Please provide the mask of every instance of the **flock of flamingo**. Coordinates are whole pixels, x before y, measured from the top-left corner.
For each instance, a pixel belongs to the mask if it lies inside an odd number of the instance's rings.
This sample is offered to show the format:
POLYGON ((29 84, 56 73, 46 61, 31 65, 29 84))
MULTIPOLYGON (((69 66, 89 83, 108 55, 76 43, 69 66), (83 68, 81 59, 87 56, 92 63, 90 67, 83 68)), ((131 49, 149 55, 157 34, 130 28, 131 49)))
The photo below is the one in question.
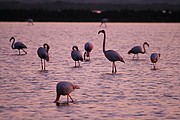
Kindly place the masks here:
MULTIPOLYGON (((73 103, 73 100, 70 94, 74 89, 79 89, 80 87, 69 82, 63 81, 62 81, 58 83, 56 87, 56 91, 57 95, 55 100, 54 102, 58 104, 59 104, 59 100, 61 95, 67 95, 67 103, 69 103, 69 97, 73 103)), ((71 55, 72 58, 75 62, 75 67, 79 67, 80 66, 80 62, 78 61, 82 61, 84 60, 89 61, 90 59, 90 52, 91 52, 93 48, 93 44, 91 42, 87 42, 84 46, 85 51, 83 57, 77 46, 73 46, 72 48, 71 55), (76 62, 78 62, 78 65, 76 65, 76 62)), ((101 30, 97 33, 100 34, 102 33, 104 35, 103 42, 103 52, 105 56, 108 60, 112 62, 112 73, 116 73, 117 71, 116 67, 115 62, 118 61, 125 63, 125 62, 118 52, 113 50, 105 50, 106 35, 105 30, 101 30)), ((45 61, 49 62, 49 57, 48 52, 50 48, 50 46, 46 43, 44 43, 43 47, 39 47, 37 51, 37 53, 39 57, 41 60, 41 64, 42 70, 45 70, 45 61), (44 63, 43 61, 44 59, 44 63)), ((136 55, 138 60, 139 58, 138 54, 140 53, 142 54, 146 53, 145 45, 149 47, 149 44, 146 42, 144 42, 143 46, 143 50, 141 46, 135 46, 131 49, 129 50, 128 54, 134 54, 133 59, 137 58, 135 57, 136 55)), ((15 42, 15 38, 13 37, 11 37, 10 39, 10 43, 12 40, 11 48, 14 49, 18 49, 20 56, 20 50, 24 51, 25 54, 28 54, 27 53, 24 49, 28 48, 21 42, 15 42)), ((154 70, 156 69, 155 65, 158 60, 159 60, 160 56, 160 54, 158 53, 153 53, 150 55, 150 59, 153 64, 153 68, 154 70)))

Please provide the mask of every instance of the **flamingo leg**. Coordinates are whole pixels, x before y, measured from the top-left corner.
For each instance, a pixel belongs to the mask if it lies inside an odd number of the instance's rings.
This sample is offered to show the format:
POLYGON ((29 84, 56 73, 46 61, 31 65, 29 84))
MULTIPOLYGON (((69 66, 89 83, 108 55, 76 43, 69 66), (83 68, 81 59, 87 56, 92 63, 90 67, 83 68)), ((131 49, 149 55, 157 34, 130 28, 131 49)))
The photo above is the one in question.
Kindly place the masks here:
POLYGON ((80 62, 78 60, 78 66, 80 66, 80 62))
POLYGON ((26 54, 28 53, 23 49, 22 49, 25 53, 26 54))
POLYGON ((55 103, 59 101, 60 97, 61 96, 57 94, 56 100, 53 102, 55 103))
POLYGON ((71 96, 69 95, 68 95, 72 101, 73 102, 74 102, 71 96))
POLYGON ((44 71, 45 69, 45 58, 44 60, 44 71))
POLYGON ((139 59, 138 53, 137 55, 137 59, 139 59))
POLYGON ((134 55, 132 59, 136 58, 135 57, 135 53, 134 55))
POLYGON ((67 104, 69 104, 69 96, 67 94, 67 104))
POLYGON ((41 58, 41 65, 43 71, 43 63, 41 58))
POLYGON ((117 71, 116 67, 115 62, 114 62, 115 74, 117 71))
POLYGON ((19 51, 19 56, 20 54, 20 49, 18 49, 19 51))

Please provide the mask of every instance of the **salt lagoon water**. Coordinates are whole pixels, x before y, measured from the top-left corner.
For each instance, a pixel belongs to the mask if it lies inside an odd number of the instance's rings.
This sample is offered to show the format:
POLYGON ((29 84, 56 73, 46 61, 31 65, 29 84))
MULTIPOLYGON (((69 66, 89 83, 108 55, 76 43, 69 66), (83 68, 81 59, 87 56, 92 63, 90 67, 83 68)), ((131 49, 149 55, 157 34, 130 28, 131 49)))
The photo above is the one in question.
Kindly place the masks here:
MULTIPOLYGON (((157 120, 160 119, 180 119, 180 23, 107 23, 107 27, 99 27, 100 23, 35 23, 31 26, 23 22, 0 22, 0 120, 14 119, 52 119, 75 120, 86 119, 91 120, 95 119, 97 120, 139 119, 157 120), (61 81, 68 81, 78 85, 80 88, 70 93, 75 103, 65 104, 61 104, 58 106, 53 102, 56 97, 56 84, 61 81), (117 71, 116 75, 111 73, 111 67, 112 63, 106 59, 102 51, 103 34, 97 35, 100 29, 105 29, 107 35, 106 44, 106 50, 111 49, 115 50, 125 59, 125 64, 120 62, 116 62, 117 71), (72 46, 77 45, 82 53, 84 52, 84 44, 89 40, 94 46, 91 55, 91 61, 81 62, 81 67, 74 67, 74 62, 71 57, 72 46), (45 43, 50 45, 49 55, 51 60, 46 64, 46 70, 42 72, 41 67, 40 59, 37 54, 37 49, 45 43), (132 60, 133 55, 126 54, 133 46, 138 45, 142 46, 143 42, 147 42, 151 45, 147 49, 147 54, 139 54, 140 60, 132 60), (28 47, 26 55, 18 55, 18 50, 11 49, 11 44, 9 40, 13 35, 17 40, 22 42, 28 47), (152 70, 153 66, 150 60, 150 56, 152 52, 157 52, 161 54, 160 60, 156 64, 157 70, 152 70)), ((66 97, 62 96, 59 102, 66 103, 66 97)))

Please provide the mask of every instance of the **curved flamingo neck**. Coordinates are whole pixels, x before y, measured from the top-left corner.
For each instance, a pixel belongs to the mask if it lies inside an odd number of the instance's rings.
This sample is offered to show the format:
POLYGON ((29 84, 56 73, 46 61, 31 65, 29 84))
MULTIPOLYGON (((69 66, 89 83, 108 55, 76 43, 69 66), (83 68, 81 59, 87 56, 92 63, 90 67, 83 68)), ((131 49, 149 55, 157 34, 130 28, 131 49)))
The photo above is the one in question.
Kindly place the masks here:
POLYGON ((103 51, 105 54, 105 44, 106 36, 105 32, 103 32, 104 34, 103 47, 103 51))
POLYGON ((79 51, 78 47, 76 46, 74 46, 73 45, 72 50, 75 50, 79 51))
POLYGON ((47 54, 50 48, 50 46, 49 45, 45 43, 44 45, 43 45, 47 52, 47 54))
POLYGON ((14 49, 16 48, 14 48, 15 38, 13 36, 10 40, 10 41, 14 40, 13 41, 11 45, 11 48, 14 49))
POLYGON ((146 53, 145 45, 148 45, 145 43, 144 42, 143 47, 144 51, 142 52, 143 54, 146 53))

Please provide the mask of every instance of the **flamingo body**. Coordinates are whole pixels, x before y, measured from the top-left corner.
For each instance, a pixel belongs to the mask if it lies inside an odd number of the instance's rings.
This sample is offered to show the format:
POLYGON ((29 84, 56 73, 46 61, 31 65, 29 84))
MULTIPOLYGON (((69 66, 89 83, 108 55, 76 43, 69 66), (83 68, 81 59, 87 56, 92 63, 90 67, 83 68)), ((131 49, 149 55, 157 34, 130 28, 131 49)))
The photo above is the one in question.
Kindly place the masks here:
POLYGON ((37 53, 39 57, 40 59, 41 57, 41 62, 42 70, 45 70, 45 59, 48 63, 49 59, 49 57, 48 52, 50 48, 50 46, 49 45, 45 43, 43 46, 44 47, 39 47, 37 51, 37 53), (43 65, 42 60, 44 59, 44 68, 43 65))
POLYGON ((155 68, 155 63, 159 60, 160 56, 160 54, 156 53, 152 53, 150 57, 152 64, 153 62, 154 70, 155 68))
POLYGON ((85 57, 89 58, 90 61, 90 52, 91 52, 93 48, 93 44, 89 42, 87 42, 84 46, 84 48, 86 52, 84 54, 84 59, 85 61, 85 57))
POLYGON ((145 45, 147 45, 149 48, 149 44, 146 42, 144 42, 143 47, 143 48, 140 46, 134 46, 128 53, 128 54, 132 54, 130 53, 134 54, 133 59, 135 58, 135 55, 137 55, 138 60, 139 58, 138 54, 141 53, 143 54, 146 53, 145 45), (143 50, 143 49, 144 49, 144 52, 143 50))
POLYGON ((69 103, 69 102, 68 98, 69 96, 72 101, 73 103, 73 100, 71 96, 70 95, 71 92, 76 89, 80 89, 79 88, 78 86, 71 83, 70 82, 62 81, 63 82, 59 82, 56 86, 56 94, 57 92, 56 100, 53 102, 58 102, 60 98, 61 95, 67 95, 67 103, 69 103))
POLYGON ((10 39, 10 43, 13 39, 12 45, 11 43, 11 48, 14 49, 18 49, 19 51, 19 56, 20 54, 20 50, 23 50, 25 53, 26 54, 28 53, 22 49, 26 49, 28 47, 21 42, 15 42, 15 38, 13 37, 10 38, 10 39))
POLYGON ((105 47, 105 43, 106 35, 104 30, 100 30, 98 33, 98 34, 103 33, 104 34, 103 47, 103 52, 105 55, 105 56, 109 61, 113 62, 112 67, 112 73, 116 73, 117 71, 115 63, 116 61, 120 61, 124 63, 125 63, 125 62, 121 56, 120 57, 119 53, 113 50, 107 50, 106 52, 105 47))
POLYGON ((79 61, 83 61, 83 59, 82 55, 77 46, 73 46, 72 48, 71 55, 72 58, 75 62, 75 67, 76 65, 76 61, 78 61, 79 65, 80 67, 80 65, 79 61))

